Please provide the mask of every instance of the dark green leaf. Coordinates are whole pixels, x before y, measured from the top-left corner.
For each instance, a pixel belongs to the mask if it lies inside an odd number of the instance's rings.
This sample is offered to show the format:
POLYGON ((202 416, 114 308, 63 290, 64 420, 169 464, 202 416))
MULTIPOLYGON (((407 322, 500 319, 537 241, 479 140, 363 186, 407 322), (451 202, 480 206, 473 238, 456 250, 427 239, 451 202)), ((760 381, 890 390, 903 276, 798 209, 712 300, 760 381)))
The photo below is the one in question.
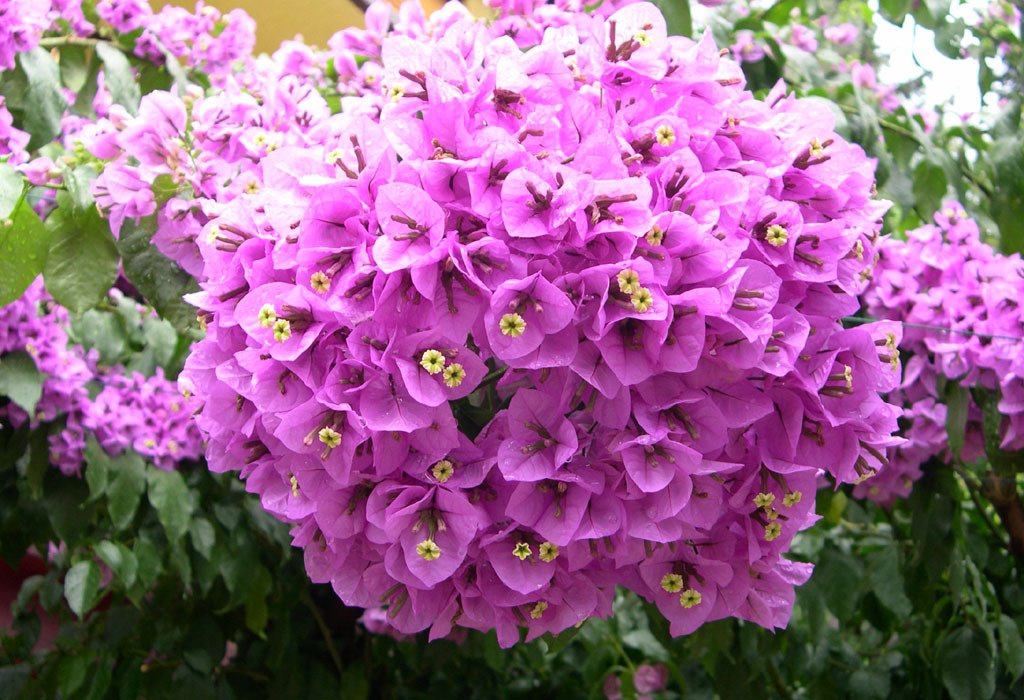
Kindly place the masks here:
POLYGON ((54 211, 46 222, 53 240, 44 271, 44 277, 46 288, 58 303, 76 314, 82 313, 102 301, 117 279, 119 256, 116 244, 106 223, 93 208, 90 215, 83 215, 78 222, 71 221, 61 210, 54 211))
POLYGON ((59 539, 64 541, 69 547, 73 547, 86 536, 96 514, 96 505, 88 502, 88 488, 82 480, 68 478, 52 472, 47 475, 42 503, 51 526, 59 539))
POLYGON ((76 93, 83 88, 89 73, 88 49, 84 46, 70 45, 61 47, 59 57, 59 66, 62 84, 70 90, 76 93))
POLYGON ((248 629, 258 635, 263 636, 269 615, 266 599, 273 585, 273 580, 266 568, 261 565, 256 568, 254 573, 250 572, 251 577, 248 592, 245 603, 245 618, 248 629))
POLYGON ((26 200, 22 199, 10 219, 0 221, 0 306, 5 305, 18 298, 44 269, 49 243, 49 235, 43 224, 26 200))
POLYGON ((132 551, 122 544, 105 540, 95 545, 94 551, 120 581, 125 589, 130 588, 135 582, 138 569, 138 563, 132 551))
POLYGON ((137 577, 143 588, 148 588, 157 578, 161 572, 162 562, 159 550, 150 542, 144 539, 139 539, 132 549, 138 564, 137 577))
POLYGON ((85 656, 68 655, 61 659, 58 669, 58 686, 62 694, 67 697, 72 696, 84 683, 88 671, 89 661, 85 656))
POLYGON ((195 310, 183 301, 183 295, 198 290, 195 281, 177 265, 157 250, 150 241, 155 230, 155 219, 150 217, 139 222, 126 220, 121 230, 117 245, 122 257, 125 275, 162 317, 179 329, 185 329, 194 324, 195 310))
POLYGON ((77 616, 82 617, 93 607, 97 598, 101 576, 98 566, 91 559, 74 564, 66 575, 64 585, 64 594, 70 608, 77 616))
POLYGON ((216 540, 216 534, 213 526, 207 518, 201 516, 195 518, 191 523, 189 527, 189 533, 191 542, 194 549, 202 556, 206 559, 210 559, 216 540))
POLYGON ((146 484, 146 469, 142 458, 134 452, 126 452, 112 459, 110 469, 114 477, 107 489, 108 511, 116 530, 123 530, 131 524, 146 484))
POLYGON ((1013 619, 1005 615, 1000 615, 998 625, 1001 657, 1007 671, 1014 682, 1024 674, 1024 641, 1021 636, 1020 630, 1013 619))
POLYGON ((905 592, 904 582, 901 570, 899 553, 894 547, 888 547, 877 552, 870 557, 867 570, 868 580, 875 595, 883 605, 898 616, 903 617, 909 615, 912 611, 912 604, 905 592))
POLYGON ((18 54, 17 61, 27 79, 27 87, 22 118, 24 129, 32 136, 27 150, 37 149, 53 140, 61 132, 61 120, 67 103, 61 91, 61 80, 59 68, 47 50, 39 46, 31 51, 18 54))
POLYGON ((994 190, 991 206, 991 213, 999 228, 1001 249, 1008 254, 1019 252, 1024 253, 1024 137, 1018 136, 1002 138, 994 142, 989 152, 995 181, 1000 185, 994 190))
POLYGON ((105 87, 110 91, 111 97, 114 102, 123 106, 133 115, 137 112, 140 99, 139 89, 134 77, 130 63, 124 54, 118 48, 104 42, 99 42, 96 47, 97 54, 104 64, 105 87))
POLYGON ((949 382, 946 388, 945 399, 947 406, 947 414, 946 427, 950 449, 957 459, 964 445, 970 398, 968 391, 955 382, 949 382))
POLYGON ((106 491, 110 477, 110 458, 97 442, 93 435, 88 435, 85 451, 85 480, 89 487, 89 500, 94 500, 103 495, 106 491))
POLYGON ((995 668, 990 648, 984 635, 971 627, 960 627, 940 642, 936 654, 935 663, 944 685, 953 700, 990 700, 995 690, 995 668))
POLYGON ((172 542, 176 542, 188 531, 193 511, 193 504, 187 487, 180 473, 163 471, 152 467, 147 472, 146 477, 148 484, 148 499, 156 510, 158 517, 166 532, 168 539, 172 542))
POLYGON ((913 191, 916 202, 916 207, 922 218, 929 219, 933 213, 939 209, 947 192, 947 181, 945 172, 941 166, 931 161, 925 160, 918 164, 914 169, 913 182, 913 191))
POLYGON ((904 19, 912 4, 911 0, 880 0, 879 6, 883 17, 887 20, 898 25, 902 25, 904 19))
POLYGON ((27 353, 23 351, 17 351, 6 354, 0 360, 0 396, 5 396, 32 416, 35 412, 36 405, 41 397, 45 376, 39 371, 33 358, 27 353))

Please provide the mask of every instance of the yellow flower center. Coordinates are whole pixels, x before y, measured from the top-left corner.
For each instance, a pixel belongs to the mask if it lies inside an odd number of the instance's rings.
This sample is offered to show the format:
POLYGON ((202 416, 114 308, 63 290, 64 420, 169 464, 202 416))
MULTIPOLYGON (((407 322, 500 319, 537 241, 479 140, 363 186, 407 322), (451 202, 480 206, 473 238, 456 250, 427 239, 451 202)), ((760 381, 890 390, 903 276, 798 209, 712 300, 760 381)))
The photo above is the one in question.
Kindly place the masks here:
POLYGON ((633 294, 641 289, 639 275, 633 269, 627 268, 622 270, 618 273, 616 278, 620 292, 627 294, 633 294))
POLYGON ((545 611, 550 605, 545 601, 539 601, 533 608, 530 613, 530 617, 535 620, 540 619, 545 611))
POLYGON ((630 300, 634 308, 639 312, 647 312, 651 307, 653 303, 653 297, 650 291, 646 288, 641 288, 633 293, 630 300))
POLYGON ((514 546, 513 555, 523 561, 524 561, 532 555, 532 550, 529 544, 525 542, 519 542, 514 546))
POLYGON ((445 483, 454 475, 454 468, 453 463, 449 460, 445 459, 438 462, 432 467, 431 472, 434 478, 440 483, 445 483))
POLYGON ((522 316, 517 313, 509 313, 502 316, 499 322, 499 328, 503 334, 514 338, 522 336, 525 330, 526 323, 522 316))
POLYGON ((694 589, 690 588, 682 592, 680 596, 680 603, 683 608, 688 609, 692 608, 698 605, 702 602, 702 597, 700 592, 694 589))
POLYGON ((341 444, 341 435, 331 427, 323 427, 318 433, 319 440, 331 450, 341 444))
POLYGON ((297 480, 294 475, 289 475, 289 479, 292 493, 293 497, 298 497, 299 493, 299 488, 297 480))
POLYGON ((310 282, 311 289, 320 294, 326 293, 330 287, 330 277, 320 270, 311 275, 310 282))
POLYGON ((801 501, 802 497, 802 493, 799 491, 793 491, 788 493, 784 496, 783 501, 784 506, 788 507, 792 507, 801 501))
POLYGON ((662 146, 667 147, 673 145, 676 140, 676 134, 673 128, 667 124, 661 124, 655 131, 655 136, 658 143, 662 146))
POLYGON ((776 539, 780 536, 782 530, 781 523, 774 521, 765 526, 765 539, 770 542, 776 539))
POLYGON ((443 374, 444 383, 450 388, 455 388, 460 386, 466 375, 464 368, 460 363, 452 363, 444 369, 443 374))
POLYGON ((427 561, 433 561, 437 559, 441 556, 441 549, 432 539, 428 538, 416 545, 416 553, 422 558, 427 561))
POLYGON ((552 562, 559 556, 560 548, 556 545, 548 541, 545 541, 539 545, 539 556, 542 561, 547 562, 552 562))
POLYGON ((667 573, 662 578, 660 584, 663 590, 669 593, 676 593, 682 590, 684 586, 684 580, 680 574, 672 573, 667 573))
POLYGON ((770 492, 760 492, 754 498, 754 503, 756 507, 761 508, 771 506, 775 499, 775 495, 770 492))
POLYGON ((273 324, 273 335, 275 340, 279 342, 283 342, 287 340, 291 337, 291 331, 290 322, 284 319, 277 319, 273 324))
POLYGON ((273 306, 269 304, 265 304, 261 308, 258 315, 258 322, 260 326, 267 328, 272 328, 277 319, 275 310, 273 306))
POLYGON ((421 357, 420 364, 428 373, 432 375, 440 373, 444 368, 446 359, 443 354, 439 351, 435 349, 429 349, 424 351, 421 357))
POLYGON ((664 232, 658 225, 654 225, 648 233, 646 234, 645 239, 651 246, 658 246, 662 244, 664 239, 664 232))
POLYGON ((773 224, 769 226, 768 225, 765 237, 766 242, 775 247, 782 247, 788 242, 788 232, 786 228, 777 224, 773 224))

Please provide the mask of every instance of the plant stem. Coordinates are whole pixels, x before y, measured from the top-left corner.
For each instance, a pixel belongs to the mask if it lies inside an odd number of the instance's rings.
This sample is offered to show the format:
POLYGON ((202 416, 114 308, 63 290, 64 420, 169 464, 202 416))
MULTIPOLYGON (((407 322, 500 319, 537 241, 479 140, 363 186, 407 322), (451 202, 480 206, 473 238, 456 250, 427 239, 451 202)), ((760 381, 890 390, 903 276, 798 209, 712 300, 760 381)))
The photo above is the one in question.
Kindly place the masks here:
POLYGON ((325 641, 330 656, 339 675, 343 672, 344 668, 339 654, 334 644, 330 630, 315 603, 309 595, 308 588, 304 588, 301 594, 300 599, 312 613, 315 621, 325 641))

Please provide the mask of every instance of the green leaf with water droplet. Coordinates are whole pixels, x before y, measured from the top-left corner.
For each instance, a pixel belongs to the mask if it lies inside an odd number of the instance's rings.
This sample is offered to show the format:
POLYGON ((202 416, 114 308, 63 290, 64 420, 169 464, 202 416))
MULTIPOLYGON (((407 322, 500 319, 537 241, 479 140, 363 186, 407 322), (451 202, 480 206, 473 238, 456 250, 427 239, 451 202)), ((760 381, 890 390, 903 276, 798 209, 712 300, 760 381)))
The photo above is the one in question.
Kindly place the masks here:
POLYGON ((129 280, 162 317, 180 330, 186 329, 194 324, 195 310, 183 300, 184 294, 199 290, 194 279, 152 245, 151 238, 156 229, 155 217, 149 217, 140 221, 125 220, 116 245, 123 259, 124 274, 129 280))
POLYGON ((38 46, 34 50, 17 55, 17 62, 27 79, 23 110, 21 114, 22 128, 32 136, 27 149, 32 150, 39 148, 53 140, 61 131, 61 120, 68 103, 63 94, 59 68, 47 50, 38 46))
POLYGON ((50 242, 50 235, 37 215, 28 204, 25 199, 21 199, 11 217, 0 221, 0 305, 5 305, 17 299, 44 269, 50 242))

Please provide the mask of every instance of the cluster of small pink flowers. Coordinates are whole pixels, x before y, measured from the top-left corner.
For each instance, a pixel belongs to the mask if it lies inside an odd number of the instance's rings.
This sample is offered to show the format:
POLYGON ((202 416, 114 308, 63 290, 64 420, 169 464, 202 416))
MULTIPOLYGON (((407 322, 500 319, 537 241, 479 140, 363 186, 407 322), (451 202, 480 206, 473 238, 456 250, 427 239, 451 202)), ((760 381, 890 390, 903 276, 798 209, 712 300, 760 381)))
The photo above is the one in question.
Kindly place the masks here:
MULTIPOLYGON (((980 238, 978 227, 958 203, 947 203, 935 216, 935 223, 908 232, 906 240, 888 239, 880 246, 875 285, 864 296, 870 315, 907 323, 901 348, 912 355, 906 363, 902 385, 889 398, 906 406, 905 419, 910 425, 902 434, 908 440, 890 456, 891 466, 876 479, 859 487, 859 494, 884 502, 907 496, 924 463, 934 457, 948 463, 951 459, 947 434, 947 406, 940 382, 955 383, 966 389, 980 389, 999 393, 998 411, 1004 416, 1001 428, 1002 448, 1009 451, 1024 449, 1024 308, 1024 264, 1019 255, 1003 256, 980 238)), ((959 456, 966 463, 984 456, 983 415, 970 395, 964 448, 959 456)))
POLYGON ((0 71, 14 68, 16 54, 34 49, 38 44, 49 23, 48 12, 50 3, 37 0, 5 0, 0 6, 0 71))
POLYGON ((203 291, 193 297, 208 334, 191 352, 180 383, 203 403, 196 419, 206 438, 211 469, 240 472, 268 511, 290 524, 313 580, 330 583, 346 604, 384 609, 398 631, 448 636, 456 626, 496 631, 502 645, 560 630, 609 611, 615 584, 625 585, 657 604, 676 634, 689 633, 708 620, 736 616, 770 627, 783 626, 810 567, 783 558, 794 535, 814 522, 814 492, 821 473, 847 484, 870 476, 883 465, 899 411, 879 397, 899 382, 898 323, 843 329, 871 275, 884 203, 873 199, 873 161, 834 133, 831 111, 775 90, 762 102, 744 90, 740 67, 723 58, 711 40, 669 37, 658 9, 641 1, 603 17, 530 3, 487 24, 453 2, 429 19, 408 5, 390 31, 378 4, 364 33, 348 30, 331 48, 367 56, 342 86, 342 112, 333 116, 313 83, 318 57, 295 55, 292 74, 271 85, 248 77, 211 98, 151 94, 137 119, 110 129, 111 163, 97 187, 107 210, 123 219, 129 192, 171 171, 189 188, 158 211, 165 250, 198 275, 203 291), (115 193, 114 175, 136 178, 115 193))
POLYGON ((41 281, 35 281, 19 299, 0 309, 0 364, 5 354, 22 351, 29 355, 44 378, 41 397, 32 416, 11 401, 0 409, 4 420, 15 426, 28 424, 35 428, 45 423, 64 423, 49 436, 50 462, 66 474, 79 473, 82 466, 87 434, 94 434, 109 454, 117 454, 130 447, 151 460, 160 468, 173 469, 179 461, 200 459, 202 452, 201 436, 190 418, 196 404, 180 394, 175 382, 166 379, 161 370, 149 378, 137 373, 128 375, 122 367, 100 367, 95 351, 85 352, 81 347, 70 343, 66 328, 69 322, 67 311, 52 302, 41 281))
POLYGON ((29 135, 13 126, 13 117, 7 109, 5 97, 0 96, 0 158, 6 157, 7 161, 15 164, 25 161, 25 149, 30 139, 29 135))

